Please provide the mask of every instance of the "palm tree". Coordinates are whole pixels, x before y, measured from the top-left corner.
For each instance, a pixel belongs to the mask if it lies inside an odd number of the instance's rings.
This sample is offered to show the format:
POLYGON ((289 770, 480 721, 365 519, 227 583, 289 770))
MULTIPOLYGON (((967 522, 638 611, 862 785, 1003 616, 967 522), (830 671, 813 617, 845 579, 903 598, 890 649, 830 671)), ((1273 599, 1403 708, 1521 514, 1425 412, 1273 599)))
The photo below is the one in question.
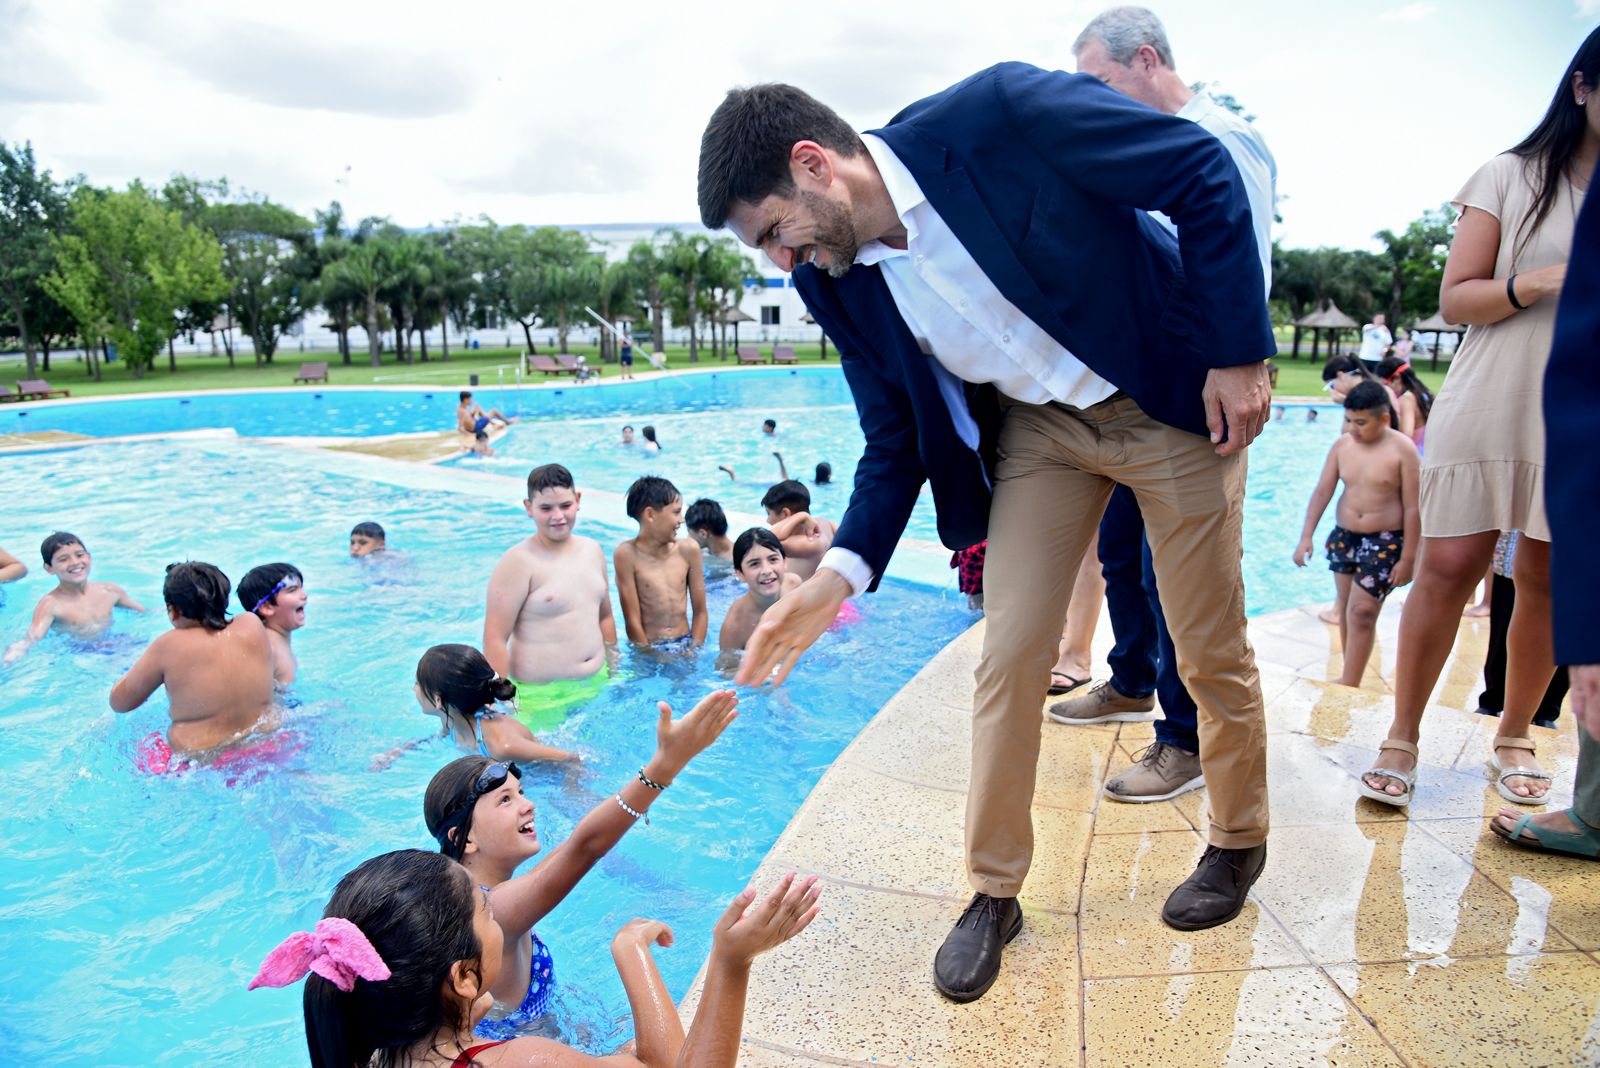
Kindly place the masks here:
POLYGON ((381 366, 381 349, 382 339, 379 326, 379 311, 383 302, 381 295, 390 273, 384 246, 380 242, 369 240, 351 246, 345 256, 325 268, 325 299, 328 292, 346 292, 364 311, 364 327, 368 337, 371 367, 381 366))

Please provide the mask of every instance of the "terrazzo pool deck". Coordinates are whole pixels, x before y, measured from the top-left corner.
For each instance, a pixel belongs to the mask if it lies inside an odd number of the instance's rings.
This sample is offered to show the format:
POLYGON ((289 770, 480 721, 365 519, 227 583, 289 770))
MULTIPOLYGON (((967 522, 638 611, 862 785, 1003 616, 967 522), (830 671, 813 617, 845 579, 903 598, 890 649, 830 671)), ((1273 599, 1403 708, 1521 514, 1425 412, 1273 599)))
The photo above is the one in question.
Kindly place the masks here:
MULTIPOLYGON (((1486 820, 1502 807, 1484 763, 1496 721, 1475 714, 1487 622, 1467 619, 1423 723, 1421 776, 1412 807, 1402 811, 1360 798, 1356 787, 1388 725, 1399 607, 1393 603, 1380 619, 1377 664, 1360 690, 1333 684, 1340 667, 1336 631, 1315 619, 1316 605, 1250 621, 1267 707, 1272 831, 1268 865, 1238 920, 1211 931, 1183 934, 1160 923, 1159 907, 1204 849, 1205 791, 1161 803, 1131 806, 1103 799, 1099 787, 1154 736, 1150 723, 1067 727, 1046 720, 1035 805, 1036 858, 1022 897, 1026 927, 1007 950, 999 980, 983 999, 962 1007, 944 999, 931 987, 931 957, 970 895, 961 857, 973 677, 982 641, 982 622, 951 644, 888 703, 821 779, 763 862, 753 882, 763 888, 788 871, 819 875, 825 887, 820 918, 801 936, 756 962, 750 990, 740 1065, 1071 1066, 1177 1065, 1584 1065, 1600 1063, 1600 864, 1535 855, 1506 845, 1488 832, 1486 820)), ((1559 730, 1533 729, 1558 807, 1569 805, 1577 739, 1566 716, 1559 730)), ((1096 678, 1102 677, 1111 628, 1103 617, 1096 638, 1096 678)), ((681 1008, 687 1021, 698 1001, 698 982, 681 1008)))

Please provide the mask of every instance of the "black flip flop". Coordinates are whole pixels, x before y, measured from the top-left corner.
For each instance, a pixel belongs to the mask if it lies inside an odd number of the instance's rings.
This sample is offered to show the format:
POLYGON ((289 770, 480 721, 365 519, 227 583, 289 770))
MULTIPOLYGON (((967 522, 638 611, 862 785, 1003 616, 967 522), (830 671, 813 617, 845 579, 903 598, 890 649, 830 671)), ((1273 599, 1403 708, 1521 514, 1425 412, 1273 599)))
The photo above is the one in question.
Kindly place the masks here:
POLYGON ((1047 691, 1049 696, 1056 696, 1068 693, 1088 683, 1090 678, 1079 679, 1061 672, 1051 672, 1052 682, 1047 691), (1064 687, 1055 685, 1053 680, 1056 676, 1069 680, 1070 684, 1064 687))

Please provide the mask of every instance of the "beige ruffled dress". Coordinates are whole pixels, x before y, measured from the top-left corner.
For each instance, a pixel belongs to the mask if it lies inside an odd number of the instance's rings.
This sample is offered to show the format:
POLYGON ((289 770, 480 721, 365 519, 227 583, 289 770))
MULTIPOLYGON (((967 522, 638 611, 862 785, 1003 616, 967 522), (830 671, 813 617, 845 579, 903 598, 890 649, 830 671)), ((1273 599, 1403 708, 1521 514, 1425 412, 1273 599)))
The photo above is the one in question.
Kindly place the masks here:
MULTIPOLYGON (((1545 438, 1542 411, 1542 384, 1552 342, 1558 299, 1547 298, 1494 324, 1471 326, 1452 363, 1429 418, 1420 482, 1421 530, 1425 537, 1449 537, 1489 531, 1519 530, 1532 539, 1549 541, 1550 531, 1544 505, 1545 438)), ((1496 279, 1567 261, 1583 191, 1564 178, 1548 215, 1530 236, 1519 229, 1533 211, 1537 172, 1509 152, 1494 158, 1474 175, 1451 202, 1458 211, 1474 206, 1500 219, 1502 236, 1493 275, 1496 279)))

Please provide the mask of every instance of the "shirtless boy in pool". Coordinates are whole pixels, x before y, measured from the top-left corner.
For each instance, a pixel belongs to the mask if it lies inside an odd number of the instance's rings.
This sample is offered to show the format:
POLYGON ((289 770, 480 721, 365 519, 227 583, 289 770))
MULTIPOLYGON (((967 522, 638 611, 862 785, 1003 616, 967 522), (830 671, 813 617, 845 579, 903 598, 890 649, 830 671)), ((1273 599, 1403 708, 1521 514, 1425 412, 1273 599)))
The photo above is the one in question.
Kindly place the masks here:
POLYGON ((570 471, 560 464, 545 464, 529 472, 524 508, 535 523, 535 533, 505 552, 489 578, 482 651, 495 671, 518 684, 519 719, 536 731, 558 725, 561 714, 597 693, 608 679, 608 655, 617 642, 603 548, 594 539, 574 534, 580 498, 570 471))
POLYGON ((676 536, 683 517, 683 497, 668 479, 647 475, 635 481, 626 494, 626 513, 640 525, 638 535, 619 544, 614 553, 620 599, 629 641, 673 653, 705 643, 708 627, 701 547, 692 539, 676 536), (692 623, 685 609, 686 601, 693 612, 692 623))
POLYGON ((173 755, 216 749, 274 727, 272 657, 262 621, 251 612, 240 613, 230 621, 226 615, 230 581, 218 568, 203 562, 170 564, 162 591, 173 629, 158 636, 110 692, 110 707, 120 714, 139 708, 161 685, 167 688, 172 721, 165 737, 173 755))
POLYGON ((146 609, 114 583, 88 581, 92 556, 77 536, 66 532, 54 532, 41 545, 44 570, 58 580, 58 586, 43 596, 36 606, 31 623, 24 637, 11 645, 4 654, 4 663, 13 663, 54 627, 80 638, 90 639, 100 637, 112 623, 113 608, 120 607, 143 613, 146 609))

